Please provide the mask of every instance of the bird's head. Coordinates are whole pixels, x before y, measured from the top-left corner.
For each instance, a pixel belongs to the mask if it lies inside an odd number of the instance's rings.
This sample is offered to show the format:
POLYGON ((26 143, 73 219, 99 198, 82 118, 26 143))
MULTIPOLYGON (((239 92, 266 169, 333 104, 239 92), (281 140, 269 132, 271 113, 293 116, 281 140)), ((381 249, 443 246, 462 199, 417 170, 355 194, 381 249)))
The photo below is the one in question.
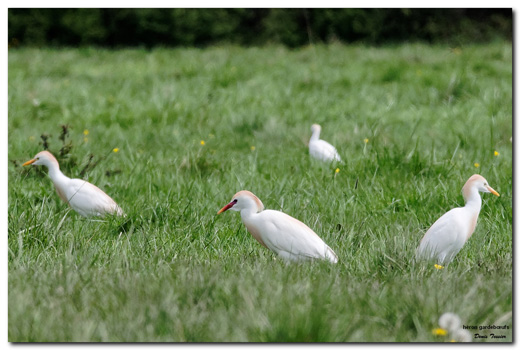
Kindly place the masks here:
POLYGON ((497 196, 500 196, 499 193, 489 186, 487 180, 482 176, 478 174, 473 174, 467 181, 463 188, 463 193, 465 198, 469 198, 471 191, 475 189, 480 192, 491 193, 497 196))
POLYGON ((248 191, 243 190, 238 192, 234 195, 232 199, 229 203, 219 210, 217 214, 221 213, 228 210, 240 211, 244 209, 249 209, 256 213, 262 211, 264 208, 263 203, 252 193, 248 191))
POLYGON ((49 167, 53 165, 58 165, 58 163, 56 159, 50 152, 46 151, 42 151, 35 155, 34 158, 24 163, 23 166, 26 166, 31 164, 36 165, 43 165, 49 167))
POLYGON ((311 132, 313 133, 322 131, 321 130, 321 126, 318 124, 313 124, 311 127, 311 132))

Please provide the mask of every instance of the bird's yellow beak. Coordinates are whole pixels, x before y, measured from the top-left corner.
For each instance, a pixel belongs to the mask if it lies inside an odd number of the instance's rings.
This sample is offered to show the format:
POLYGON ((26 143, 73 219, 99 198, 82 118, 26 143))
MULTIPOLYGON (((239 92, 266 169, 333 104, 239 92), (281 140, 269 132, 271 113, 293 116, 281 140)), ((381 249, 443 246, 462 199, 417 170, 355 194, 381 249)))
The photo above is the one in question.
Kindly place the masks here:
POLYGON ((486 186, 486 187, 490 193, 491 193, 497 196, 500 196, 500 194, 492 188, 490 186, 486 186))
POLYGON ((23 164, 22 166, 26 166, 31 164, 35 162, 36 160, 37 159, 32 159, 28 161, 23 164))
POLYGON ((229 203, 223 207, 218 211, 217 215, 222 213, 222 212, 226 211, 232 207, 233 207, 234 203, 235 205, 236 203, 237 202, 233 201, 229 203))

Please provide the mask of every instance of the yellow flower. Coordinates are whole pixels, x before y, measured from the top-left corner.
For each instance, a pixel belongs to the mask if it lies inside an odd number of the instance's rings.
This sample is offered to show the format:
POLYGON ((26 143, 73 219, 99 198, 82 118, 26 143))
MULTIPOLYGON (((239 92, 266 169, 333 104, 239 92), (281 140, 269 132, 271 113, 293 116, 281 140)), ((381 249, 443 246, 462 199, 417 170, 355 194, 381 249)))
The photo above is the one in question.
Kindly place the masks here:
POLYGON ((205 145, 205 141, 203 140, 201 140, 200 143, 200 145, 204 146, 205 145))
POLYGON ((444 336, 448 333, 447 332, 445 329, 441 328, 436 328, 432 330, 432 333, 437 336, 444 336))
POLYGON ((256 148, 254 147, 256 146, 252 146, 250 147, 251 151, 255 151, 256 148))
POLYGON ((433 266, 438 270, 445 268, 444 267, 444 266, 436 264, 433 266))
POLYGON ((459 55, 463 52, 462 51, 460 48, 456 47, 457 48, 453 48, 452 51, 454 54, 459 55))
POLYGON ((114 148, 113 151, 115 153, 119 152, 119 148, 114 148))
POLYGON ((451 339, 450 342, 456 342, 456 340, 455 339, 451 339))
POLYGON ((335 171, 336 174, 340 172, 340 169, 338 168, 336 168, 335 171))
POLYGON ((86 128, 83 132, 83 133, 85 136, 89 134, 89 130, 87 129, 86 128))
POLYGON ((477 169, 480 165, 479 163, 474 163, 474 165, 477 169))
POLYGON ((499 156, 500 153, 499 152, 495 150, 494 152, 494 156, 499 156))
POLYGON ((369 141, 369 139, 367 138, 366 139, 365 137, 364 142, 366 145, 369 141))

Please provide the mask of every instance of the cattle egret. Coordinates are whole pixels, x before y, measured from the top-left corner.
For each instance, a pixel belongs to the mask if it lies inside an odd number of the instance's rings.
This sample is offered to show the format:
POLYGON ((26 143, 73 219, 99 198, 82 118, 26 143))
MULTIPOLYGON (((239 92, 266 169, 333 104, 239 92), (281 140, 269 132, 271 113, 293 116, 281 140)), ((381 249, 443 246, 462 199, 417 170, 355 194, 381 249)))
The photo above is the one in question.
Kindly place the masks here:
POLYGON ((218 214, 228 210, 240 211, 243 222, 250 233, 260 244, 276 253, 281 258, 287 261, 299 261, 317 259, 324 259, 336 264, 338 259, 333 250, 310 228, 298 220, 282 212, 273 210, 265 210, 261 201, 252 193, 248 191, 240 191, 234 195, 230 203, 219 210, 218 214))
POLYGON ((321 130, 321 126, 317 124, 313 124, 311 127, 312 135, 309 142, 309 152, 311 156, 319 160, 327 162, 331 162, 335 161, 337 162, 341 162, 341 159, 335 147, 329 143, 323 140, 319 140, 321 130))
POLYGON ((62 200, 67 203, 77 212, 84 217, 97 216, 103 216, 106 214, 124 215, 122 209, 117 205, 115 201, 100 189, 94 185, 86 181, 79 179, 71 179, 63 174, 59 168, 59 164, 55 157, 48 151, 41 151, 34 158, 24 163, 23 167, 31 164, 36 165, 45 165, 49 170, 49 175, 56 189, 57 193, 62 200))
POLYGON ((417 257, 436 260, 439 264, 449 263, 461 249, 474 232, 481 207, 482 201, 479 192, 491 193, 499 197, 499 193, 489 186, 485 178, 480 175, 476 174, 470 177, 462 189, 465 205, 464 207, 456 208, 452 209, 439 218, 430 228, 423 237, 417 250, 417 257))

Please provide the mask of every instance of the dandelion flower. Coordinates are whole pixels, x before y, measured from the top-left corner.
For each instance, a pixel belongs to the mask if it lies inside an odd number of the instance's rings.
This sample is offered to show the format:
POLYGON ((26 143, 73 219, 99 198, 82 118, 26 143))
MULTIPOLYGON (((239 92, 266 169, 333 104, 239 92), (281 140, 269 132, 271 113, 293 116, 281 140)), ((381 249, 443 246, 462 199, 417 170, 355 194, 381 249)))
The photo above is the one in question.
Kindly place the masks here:
POLYGON ((336 168, 335 171, 336 174, 340 172, 340 169, 338 168, 336 168))
POLYGON ((444 268, 444 266, 436 264, 433 266, 438 270, 440 270, 444 268))
POLYGON ((256 148, 254 147, 256 146, 252 146, 250 147, 251 151, 255 151, 256 148))
POLYGON ((370 139, 366 138, 363 140, 366 145, 369 141, 369 140, 370 139))
POLYGON ((87 129, 86 128, 83 132, 83 134, 86 135, 84 136, 89 135, 89 130, 87 129))
POLYGON ((460 48, 456 47, 457 48, 453 48, 452 51, 453 53, 457 55, 461 55, 462 51, 460 48))
POLYGON ((205 145, 205 141, 203 140, 201 140, 200 143, 200 145, 204 146, 205 145))
POLYGON ((468 330, 464 329, 459 329, 455 331, 454 338, 456 341, 463 342, 470 342, 472 341, 472 337, 470 332, 468 330))
POLYGON ((455 332, 460 328, 462 324, 461 320, 459 316, 453 313, 449 312, 447 312, 440 316, 439 321, 439 326, 450 331, 451 333, 455 332))
POLYGON ((476 168, 480 167, 480 164, 478 163, 474 163, 474 165, 476 168))
POLYGON ((119 148, 114 148, 113 151, 115 153, 119 152, 119 148))
POLYGON ((501 154, 499 152, 495 150, 494 152, 494 156, 498 156, 501 154))
POLYGON ((447 331, 445 329, 441 328, 436 328, 432 330, 432 334, 436 335, 437 336, 443 336, 447 335, 447 331))

